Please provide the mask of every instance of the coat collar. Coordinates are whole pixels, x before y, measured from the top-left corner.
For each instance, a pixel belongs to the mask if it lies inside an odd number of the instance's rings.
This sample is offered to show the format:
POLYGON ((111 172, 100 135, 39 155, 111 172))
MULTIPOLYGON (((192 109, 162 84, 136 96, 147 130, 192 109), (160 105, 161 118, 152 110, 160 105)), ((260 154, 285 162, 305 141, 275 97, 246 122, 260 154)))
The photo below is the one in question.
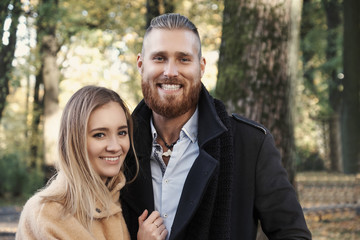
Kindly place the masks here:
POLYGON ((219 118, 214 105, 214 100, 204 86, 203 84, 200 96, 198 105, 199 109, 199 121, 198 134, 199 148, 203 148, 206 143, 222 134, 223 132, 227 131, 227 129, 219 118))
POLYGON ((122 171, 119 174, 119 178, 117 183, 113 190, 110 193, 112 200, 110 203, 109 209, 107 211, 105 208, 101 203, 97 201, 96 204, 96 208, 93 212, 93 215, 95 219, 99 219, 108 217, 116 214, 122 211, 120 204, 118 200, 120 195, 120 190, 124 187, 126 180, 124 175, 122 171))

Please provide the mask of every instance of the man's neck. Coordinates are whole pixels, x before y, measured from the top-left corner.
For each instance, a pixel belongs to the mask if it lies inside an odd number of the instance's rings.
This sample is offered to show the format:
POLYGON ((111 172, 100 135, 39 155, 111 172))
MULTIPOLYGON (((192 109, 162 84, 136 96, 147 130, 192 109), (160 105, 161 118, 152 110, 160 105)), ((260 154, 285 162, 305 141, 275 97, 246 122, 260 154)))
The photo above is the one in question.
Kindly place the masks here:
POLYGON ((171 143, 175 141, 179 138, 180 132, 182 128, 195 112, 196 108, 192 110, 191 110, 180 116, 173 118, 167 118, 152 111, 153 115, 153 120, 154 126, 157 132, 166 142, 171 143))

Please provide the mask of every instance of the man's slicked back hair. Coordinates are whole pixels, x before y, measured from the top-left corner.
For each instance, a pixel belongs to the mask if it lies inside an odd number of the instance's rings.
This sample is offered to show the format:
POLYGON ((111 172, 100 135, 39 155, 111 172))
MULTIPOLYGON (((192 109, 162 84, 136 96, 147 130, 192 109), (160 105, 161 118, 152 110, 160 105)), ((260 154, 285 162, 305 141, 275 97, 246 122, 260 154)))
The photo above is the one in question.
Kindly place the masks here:
MULTIPOLYGON (((153 29, 172 30, 188 30, 193 32, 196 36, 198 40, 199 44, 199 57, 200 59, 202 55, 201 48, 201 42, 198 30, 194 24, 186 17, 182 15, 175 13, 168 13, 156 17, 151 20, 150 24, 145 33, 144 38, 144 43, 146 38, 146 37, 153 29)), ((143 42, 142 53, 143 55, 144 53, 144 44, 143 42)))

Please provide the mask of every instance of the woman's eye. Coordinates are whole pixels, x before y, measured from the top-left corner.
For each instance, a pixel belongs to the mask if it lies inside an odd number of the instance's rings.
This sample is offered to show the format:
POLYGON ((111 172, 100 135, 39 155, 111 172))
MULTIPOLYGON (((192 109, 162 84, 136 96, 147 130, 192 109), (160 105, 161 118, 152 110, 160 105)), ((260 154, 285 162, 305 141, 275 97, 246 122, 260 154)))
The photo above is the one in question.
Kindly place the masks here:
POLYGON ((105 134, 103 133, 97 133, 92 136, 96 138, 101 138, 105 136, 105 134))
POLYGON ((119 135, 126 136, 127 135, 127 131, 121 131, 120 130, 119 135))

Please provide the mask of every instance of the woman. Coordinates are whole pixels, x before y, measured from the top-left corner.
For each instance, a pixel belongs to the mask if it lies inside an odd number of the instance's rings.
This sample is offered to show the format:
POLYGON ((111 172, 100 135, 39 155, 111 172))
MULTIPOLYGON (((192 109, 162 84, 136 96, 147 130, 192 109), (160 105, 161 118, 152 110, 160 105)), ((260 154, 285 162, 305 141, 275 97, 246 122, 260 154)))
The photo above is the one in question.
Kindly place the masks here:
MULTIPOLYGON (((34 195, 25 205, 20 218, 16 239, 75 239, 79 240, 100 239, 129 239, 129 233, 123 217, 119 199, 120 189, 125 185, 125 177, 123 173, 123 162, 133 140, 132 136, 133 128, 131 116, 125 104, 116 92, 102 87, 88 86, 82 88, 73 95, 65 107, 61 121, 59 141, 59 149, 60 157, 57 165, 58 171, 55 179, 45 188, 34 195)), ((147 218, 148 213, 146 209, 139 219, 138 239, 165 239, 167 231, 158 212, 154 212, 147 218)), ((135 156, 135 151, 132 147, 135 156)))

